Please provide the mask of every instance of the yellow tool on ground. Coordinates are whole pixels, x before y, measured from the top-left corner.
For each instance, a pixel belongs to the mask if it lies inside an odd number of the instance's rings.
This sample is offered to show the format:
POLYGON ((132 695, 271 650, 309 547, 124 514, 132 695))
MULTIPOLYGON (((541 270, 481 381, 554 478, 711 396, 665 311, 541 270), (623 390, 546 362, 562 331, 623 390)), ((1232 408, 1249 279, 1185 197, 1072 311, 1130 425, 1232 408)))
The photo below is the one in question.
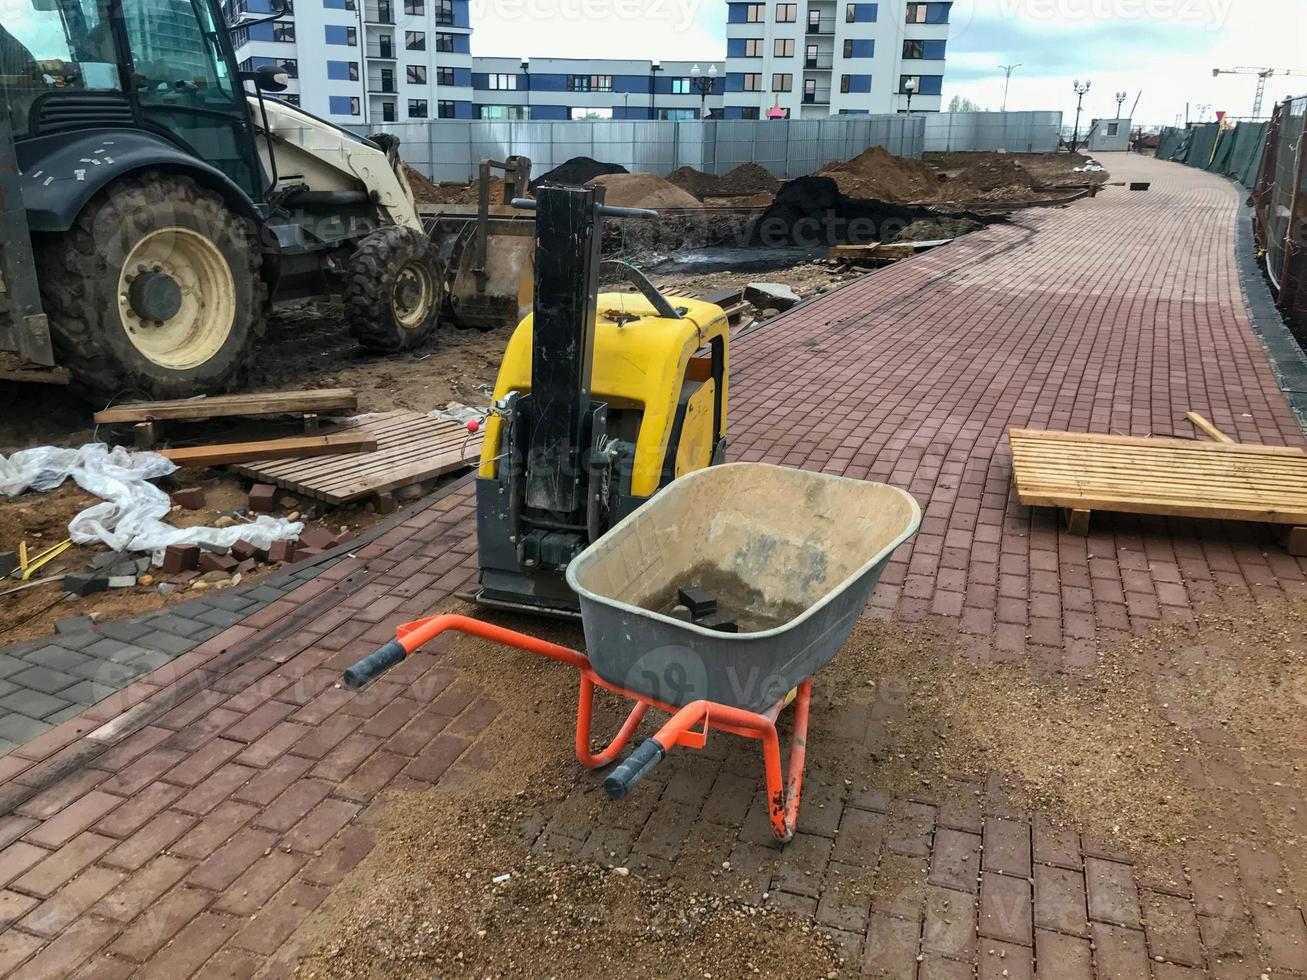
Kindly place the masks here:
POLYGON ((72 539, 66 539, 29 559, 26 541, 20 542, 18 574, 21 581, 28 581, 32 574, 44 565, 60 555, 72 546, 72 539))
POLYGON ((575 616, 579 605, 563 574, 571 559, 675 477, 725 460, 729 323, 720 306, 698 300, 663 296, 637 268, 616 261, 601 264, 634 285, 639 292, 597 293, 603 216, 652 217, 656 212, 603 206, 601 188, 540 186, 536 202, 513 202, 536 211, 534 311, 520 323, 506 350, 494 392, 495 408, 487 423, 476 489, 481 585, 473 597, 482 604, 575 616))

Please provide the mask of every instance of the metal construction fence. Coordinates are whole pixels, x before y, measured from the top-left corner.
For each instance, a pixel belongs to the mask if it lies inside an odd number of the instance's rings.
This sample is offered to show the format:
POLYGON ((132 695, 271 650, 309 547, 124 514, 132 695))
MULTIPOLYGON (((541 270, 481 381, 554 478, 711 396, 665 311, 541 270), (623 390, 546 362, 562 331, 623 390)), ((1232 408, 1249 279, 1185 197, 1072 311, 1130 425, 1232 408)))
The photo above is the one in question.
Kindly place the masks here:
POLYGON ((474 179, 481 161, 523 154, 532 160, 536 176, 580 155, 663 177, 684 165, 720 176, 743 163, 755 162, 783 180, 813 173, 831 160, 846 160, 876 145, 898 156, 919 158, 925 150, 1008 150, 1014 152, 1055 151, 1062 114, 1054 112, 850 115, 808 120, 740 120, 640 121, 580 120, 558 122, 439 120, 416 123, 374 124, 354 129, 362 135, 387 132, 401 139, 401 156, 418 171, 436 181, 464 182, 474 179))
POLYGON ((1279 104, 1268 126, 1264 155, 1254 190, 1255 231, 1258 247, 1264 251, 1266 270, 1278 294, 1278 305, 1292 323, 1301 342, 1307 335, 1307 142, 1304 137, 1307 126, 1307 96, 1279 104))
POLYGON ((1269 122, 1242 121, 1232 127, 1224 127, 1218 123, 1195 124, 1185 128, 1169 127, 1163 130, 1157 153, 1157 159, 1173 161, 1231 177, 1250 190, 1258 178, 1269 122))
POLYGON ((1015 153, 1057 152, 1063 116, 1060 111, 932 113, 925 116, 926 124, 923 150, 927 152, 962 151, 989 151, 1004 150, 1015 153))

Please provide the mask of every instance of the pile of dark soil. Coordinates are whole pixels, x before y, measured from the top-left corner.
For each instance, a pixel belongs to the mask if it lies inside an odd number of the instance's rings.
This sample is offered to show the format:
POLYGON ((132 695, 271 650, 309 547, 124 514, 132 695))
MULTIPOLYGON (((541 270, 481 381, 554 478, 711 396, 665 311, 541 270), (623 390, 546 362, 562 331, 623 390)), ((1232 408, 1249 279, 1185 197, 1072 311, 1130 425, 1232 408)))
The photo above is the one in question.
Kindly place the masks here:
POLYGON ((706 195, 718 193, 717 187, 720 179, 715 176, 688 166, 683 166, 674 171, 666 178, 668 182, 694 196, 701 198, 706 195))
POLYGON ((739 166, 720 177, 686 166, 678 169, 668 176, 667 181, 700 199, 707 197, 744 197, 775 192, 782 183, 762 166, 755 163, 747 163, 739 166))
POLYGON ((949 196, 959 199, 981 195, 1004 189, 1012 189, 1016 191, 1029 191, 1040 182, 1012 156, 985 156, 966 166, 950 181, 949 196))
MULTIPOLYGON (((453 183, 435 183, 411 167, 406 166, 407 175, 416 201, 420 204, 477 204, 479 197, 479 183, 475 181, 467 184, 453 183)), ((493 176, 490 181, 490 204, 499 204, 503 202, 503 180, 493 176)))
POLYGON ((828 176, 804 176, 783 184, 777 193, 774 203, 765 211, 753 229, 753 244, 767 246, 789 244, 817 248, 840 244, 867 244, 878 241, 889 241, 915 222, 933 220, 940 216, 928 209, 872 199, 854 199, 842 193, 835 180, 828 176))
POLYGON ((940 216, 929 220, 915 222, 899 233, 894 240, 900 242, 924 242, 937 241, 959 237, 983 227, 982 223, 967 217, 955 217, 940 216))
POLYGON ((570 159, 532 181, 530 186, 533 191, 540 183, 561 184, 575 186, 581 186, 597 177, 612 174, 626 174, 630 171, 619 165, 601 162, 585 156, 578 156, 570 159))

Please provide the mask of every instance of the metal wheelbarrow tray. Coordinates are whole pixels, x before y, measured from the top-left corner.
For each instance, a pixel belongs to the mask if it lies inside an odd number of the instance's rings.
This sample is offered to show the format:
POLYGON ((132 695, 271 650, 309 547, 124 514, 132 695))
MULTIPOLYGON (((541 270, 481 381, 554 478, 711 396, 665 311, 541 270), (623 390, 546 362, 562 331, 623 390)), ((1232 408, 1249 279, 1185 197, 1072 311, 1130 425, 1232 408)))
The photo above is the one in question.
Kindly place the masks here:
POLYGON ((674 481, 578 556, 567 569, 567 580, 579 596, 588 654, 458 614, 437 616, 400 626, 395 639, 345 672, 345 684, 356 689, 447 629, 480 636, 571 665, 581 673, 575 751, 582 764, 595 768, 614 762, 652 706, 672 716, 607 776, 603 785, 610 798, 621 799, 676 745, 702 749, 710 728, 762 740, 773 837, 784 843, 794 835, 803 774, 812 676, 842 647, 894 549, 918 528, 921 509, 907 493, 884 485, 754 463, 709 467, 674 481), (739 624, 740 633, 722 633, 662 612, 686 584, 710 589, 739 624), (594 753, 590 747, 594 688, 603 687, 636 702, 608 747, 594 753), (776 718, 791 701, 795 710, 788 773, 783 780, 776 718))

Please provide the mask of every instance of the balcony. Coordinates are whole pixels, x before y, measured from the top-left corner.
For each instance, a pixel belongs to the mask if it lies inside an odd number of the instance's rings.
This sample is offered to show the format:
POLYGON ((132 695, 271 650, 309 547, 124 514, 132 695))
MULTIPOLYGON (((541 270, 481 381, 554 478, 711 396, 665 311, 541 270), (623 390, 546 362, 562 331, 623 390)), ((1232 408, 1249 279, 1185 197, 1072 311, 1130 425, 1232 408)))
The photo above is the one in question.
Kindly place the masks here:
POLYGON ((388 3, 377 3, 373 4, 365 4, 364 17, 365 23, 391 25, 395 23, 393 6, 388 3))
POLYGON ((805 58, 804 66, 805 70, 811 70, 828 71, 832 69, 833 62, 832 55, 828 54, 819 55, 815 58, 809 57, 805 58))
POLYGON ((809 17, 806 27, 805 32, 808 36, 822 36, 833 35, 835 32, 835 22, 834 18, 817 18, 809 17))
POLYGON ((367 91, 371 94, 397 94, 396 82, 392 79, 369 79, 367 85, 367 91))
POLYGON ((818 89, 814 91, 804 91, 802 98, 802 104, 807 105, 829 105, 830 101, 830 88, 825 89, 818 89))
POLYGON ((390 44, 384 45, 369 45, 367 51, 367 58, 372 59, 397 60, 396 57, 394 46, 390 44))

